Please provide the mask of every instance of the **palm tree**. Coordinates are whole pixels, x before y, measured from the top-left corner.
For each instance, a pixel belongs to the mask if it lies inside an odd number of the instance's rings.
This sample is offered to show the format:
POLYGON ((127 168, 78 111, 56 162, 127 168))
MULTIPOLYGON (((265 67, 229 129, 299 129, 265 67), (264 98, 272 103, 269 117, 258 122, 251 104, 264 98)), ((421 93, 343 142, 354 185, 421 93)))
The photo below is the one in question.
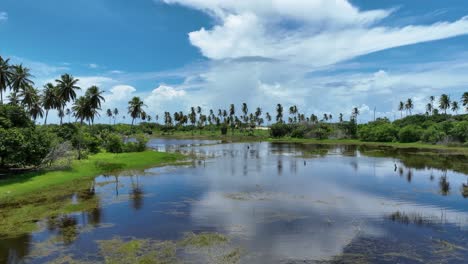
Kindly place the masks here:
POLYGON ((109 120, 110 124, 109 122, 110 125, 112 121, 113 113, 111 109, 107 109, 107 111, 106 111, 108 118, 109 116, 109 120))
POLYGON ((429 104, 431 105, 430 109, 431 109, 430 113, 433 114, 434 106, 435 97, 434 96, 430 96, 429 98, 430 102, 429 104))
POLYGON ((98 89, 100 88, 96 86, 92 86, 88 88, 86 92, 86 96, 89 97, 90 103, 93 108, 101 110, 101 103, 106 101, 102 95, 105 92, 98 89))
POLYGON ((291 106, 289 109, 289 114, 293 116, 295 116, 297 112, 297 106, 293 105, 295 106, 291 106))
POLYGON ((449 109, 451 102, 450 97, 446 94, 442 94, 439 100, 439 108, 444 111, 445 115, 447 113, 447 109, 449 109))
MULTIPOLYGON (((81 90, 81 88, 77 86, 79 79, 76 79, 72 76, 68 74, 65 74, 61 76, 61 78, 56 80, 60 100, 60 107, 62 111, 67 103, 71 101, 74 101, 76 97, 76 91, 74 90, 81 90)), ((60 120, 60 124, 62 124, 62 117, 60 120)))
POLYGON ((74 113, 74 117, 76 117, 76 119, 80 121, 80 124, 83 124, 85 120, 90 120, 91 110, 91 105, 88 98, 84 96, 80 96, 74 103, 75 104, 71 107, 74 113))
POLYGON ((41 101, 39 96, 37 96, 35 100, 32 103, 29 108, 29 113, 32 119, 33 119, 35 122, 38 117, 43 118, 44 111, 41 105, 41 101))
POLYGON ((459 106, 458 102, 457 101, 453 101, 451 105, 451 110, 457 114, 458 114, 459 106))
POLYGON ((32 104, 38 101, 39 101, 39 94, 38 90, 31 86, 28 86, 21 89, 18 95, 21 99, 21 104, 27 108, 29 110, 31 108, 32 104))
POLYGON ((9 59, 4 60, 0 55, 0 104, 3 104, 3 92, 5 92, 11 81, 13 77, 13 74, 12 69, 9 64, 9 59))
POLYGON ((283 123, 283 108, 281 104, 277 104, 276 110, 277 114, 276 119, 277 123, 283 123))
POLYGON ((433 107, 434 106, 430 103, 429 102, 426 106, 426 111, 428 115, 431 114, 432 114, 433 110, 432 106, 433 107))
POLYGON ((44 87, 43 91, 42 92, 42 104, 44 108, 45 112, 45 116, 44 125, 48 124, 47 123, 48 114, 51 109, 57 109, 61 107, 59 95, 57 87, 55 86, 51 83, 47 83, 44 87))
POLYGON ((468 92, 465 92, 462 96, 462 102, 463 106, 465 106, 467 113, 468 111, 468 92))
POLYGON ((66 116, 68 116, 68 121, 70 124, 70 117, 72 113, 72 112, 68 107, 65 111, 66 116))
POLYGON ((343 115, 341 112, 339 115, 339 122, 342 123, 343 123, 343 115))
POLYGON ((20 91, 19 97, 20 96, 22 98, 21 103, 26 109, 29 114, 35 122, 38 117, 42 118, 43 116, 43 112, 41 104, 41 99, 38 90, 31 86, 29 86, 25 89, 20 91))
POLYGON ((272 118, 269 112, 267 112, 265 116, 266 116, 266 119, 268 123, 271 122, 272 118))
POLYGON ((129 106, 128 107, 128 112, 132 118, 132 127, 134 124, 134 122, 136 118, 140 118, 143 111, 143 106, 145 106, 144 102, 138 97, 133 97, 131 101, 128 102, 129 106))
POLYGON ((410 112, 409 113, 411 116, 412 114, 412 110, 414 107, 413 102, 411 98, 408 98, 405 105, 405 109, 410 112))
POLYGON ((357 121, 358 116, 360 113, 359 109, 357 108, 359 107, 354 107, 352 113, 352 119, 356 120, 357 121))
POLYGON ((10 81, 10 87, 12 90, 13 98, 15 98, 17 93, 21 90, 25 90, 26 89, 30 86, 34 86, 34 82, 30 79, 32 76, 29 69, 20 64, 21 65, 16 65, 12 66, 12 77, 10 81))
POLYGON ((119 110, 116 108, 115 107, 113 111, 114 117, 114 126, 115 124, 116 119, 119 114, 119 110))
POLYGON ((399 110, 401 114, 401 119, 403 116, 403 111, 405 108, 405 106, 403 102, 401 100, 399 103, 398 111, 399 110))

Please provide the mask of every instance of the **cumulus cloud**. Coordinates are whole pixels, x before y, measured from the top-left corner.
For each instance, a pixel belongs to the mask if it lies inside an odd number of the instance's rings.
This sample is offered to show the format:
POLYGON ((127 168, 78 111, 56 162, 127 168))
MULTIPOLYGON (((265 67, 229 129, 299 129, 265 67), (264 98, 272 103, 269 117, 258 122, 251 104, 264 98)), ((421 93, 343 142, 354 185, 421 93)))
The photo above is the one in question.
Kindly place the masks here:
POLYGON ((381 10, 361 11, 346 0, 312 0, 308 1, 292 0, 263 0, 259 1, 219 0, 162 0, 169 4, 180 4, 201 10, 213 16, 216 22, 215 26, 210 29, 203 28, 188 34, 192 44, 200 49, 203 55, 212 59, 222 59, 257 56, 278 59, 313 66, 322 66, 336 63, 359 56, 391 48, 463 35, 468 33, 468 18, 466 17, 454 22, 442 22, 429 25, 409 25, 405 27, 394 27, 376 26, 375 23, 390 15, 393 10, 381 10))
POLYGON ((156 97, 154 98, 169 99, 173 99, 178 97, 182 97, 186 95, 186 92, 183 90, 177 90, 174 88, 170 86, 165 85, 161 85, 155 89, 151 92, 151 96, 156 97))

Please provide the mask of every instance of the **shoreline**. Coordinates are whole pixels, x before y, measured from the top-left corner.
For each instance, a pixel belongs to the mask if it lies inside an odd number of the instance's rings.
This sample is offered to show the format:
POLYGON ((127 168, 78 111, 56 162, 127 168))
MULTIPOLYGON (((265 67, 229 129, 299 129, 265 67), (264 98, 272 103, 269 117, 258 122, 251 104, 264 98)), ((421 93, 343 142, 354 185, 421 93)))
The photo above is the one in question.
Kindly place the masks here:
POLYGON ((158 152, 149 150, 144 152, 124 153, 115 154, 113 153, 99 153, 94 155, 90 155, 88 159, 78 160, 73 160, 70 168, 63 169, 34 171, 16 175, 13 177, 0 180, 0 208, 7 204, 19 202, 29 199, 31 194, 49 188, 57 187, 77 181, 89 179, 93 178, 107 172, 116 171, 122 171, 136 169, 144 169, 158 166, 163 166, 175 164, 183 160, 187 157, 181 154, 158 152))
POLYGON ((173 135, 152 135, 151 138, 178 139, 210 140, 217 140, 230 143, 243 142, 260 142, 283 143, 311 144, 326 145, 354 145, 359 146, 382 147, 389 147, 397 149, 415 149, 439 151, 445 152, 453 154, 468 155, 468 147, 430 144, 417 142, 413 143, 375 142, 367 142, 354 139, 322 139, 324 140, 314 139, 288 138, 275 138, 259 135, 255 135, 251 136, 247 135, 233 135, 235 136, 228 135, 224 136, 218 135, 208 135, 204 134, 200 135, 191 135, 184 133, 180 133, 173 135))

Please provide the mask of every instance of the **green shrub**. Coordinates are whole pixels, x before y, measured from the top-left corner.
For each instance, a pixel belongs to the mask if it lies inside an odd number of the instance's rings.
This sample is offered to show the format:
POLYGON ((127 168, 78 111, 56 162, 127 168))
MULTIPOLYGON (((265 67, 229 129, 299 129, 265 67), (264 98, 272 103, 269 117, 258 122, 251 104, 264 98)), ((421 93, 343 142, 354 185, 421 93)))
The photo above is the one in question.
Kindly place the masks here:
POLYGON ((221 127, 221 135, 227 135, 228 129, 227 125, 225 124, 224 123, 221 127))
POLYGON ((434 144, 443 140, 446 136, 446 135, 442 130, 440 126, 434 125, 426 129, 422 134, 421 139, 423 142, 430 143, 434 144))
POLYGON ((453 136, 456 139, 462 142, 467 142, 468 140, 468 121, 460 121, 462 122, 455 123, 452 129, 450 130, 449 135, 453 136))
POLYGON ((420 141, 421 137, 422 137, 423 131, 420 127, 412 125, 408 125, 410 126, 406 126, 401 129, 398 134, 399 141, 403 143, 408 143, 420 141))
POLYGON ((123 142, 122 137, 116 134, 111 134, 107 135, 105 143, 105 148, 107 152, 114 153, 122 153, 124 149, 124 145, 123 142))
POLYGON ((381 124, 372 124, 360 125, 358 128, 358 136, 361 140, 366 141, 373 142, 371 141, 380 142, 392 142, 397 139, 398 131, 397 127, 390 123, 383 123, 381 124))
POLYGON ((290 126, 284 123, 275 123, 277 124, 273 124, 270 128, 270 135, 273 137, 278 138, 287 136, 291 131, 291 130, 290 126))
POLYGON ((307 127, 303 126, 297 126, 291 133, 291 137, 296 138, 304 138, 307 132, 307 127))

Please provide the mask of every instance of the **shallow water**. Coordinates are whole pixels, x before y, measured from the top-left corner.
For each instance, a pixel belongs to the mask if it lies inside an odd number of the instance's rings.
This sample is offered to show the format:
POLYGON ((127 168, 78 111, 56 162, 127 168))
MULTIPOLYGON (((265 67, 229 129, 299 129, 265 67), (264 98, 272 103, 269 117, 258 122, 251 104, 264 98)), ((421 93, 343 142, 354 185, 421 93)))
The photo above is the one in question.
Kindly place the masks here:
POLYGON ((225 263, 227 258, 210 258, 205 256, 237 248, 238 257, 232 263, 328 263, 468 263, 468 195, 462 186, 467 184, 468 167, 466 157, 428 152, 419 154, 413 150, 398 150, 349 146, 326 146, 290 144, 256 143, 217 144, 211 141, 180 141, 159 139, 149 142, 150 146, 163 151, 178 151, 198 156, 191 166, 155 168, 140 172, 130 172, 97 177, 88 191, 69 195, 72 202, 97 198, 98 206, 93 209, 39 222, 41 230, 24 236, 0 240, 0 262, 13 263, 42 263, 55 260, 83 260, 98 262, 103 260, 96 241, 109 240, 118 236, 123 240, 150 239, 156 241, 179 241, 188 233, 211 232, 229 237, 228 248, 210 250, 187 257, 186 251, 176 250, 177 258, 193 263, 225 263))

